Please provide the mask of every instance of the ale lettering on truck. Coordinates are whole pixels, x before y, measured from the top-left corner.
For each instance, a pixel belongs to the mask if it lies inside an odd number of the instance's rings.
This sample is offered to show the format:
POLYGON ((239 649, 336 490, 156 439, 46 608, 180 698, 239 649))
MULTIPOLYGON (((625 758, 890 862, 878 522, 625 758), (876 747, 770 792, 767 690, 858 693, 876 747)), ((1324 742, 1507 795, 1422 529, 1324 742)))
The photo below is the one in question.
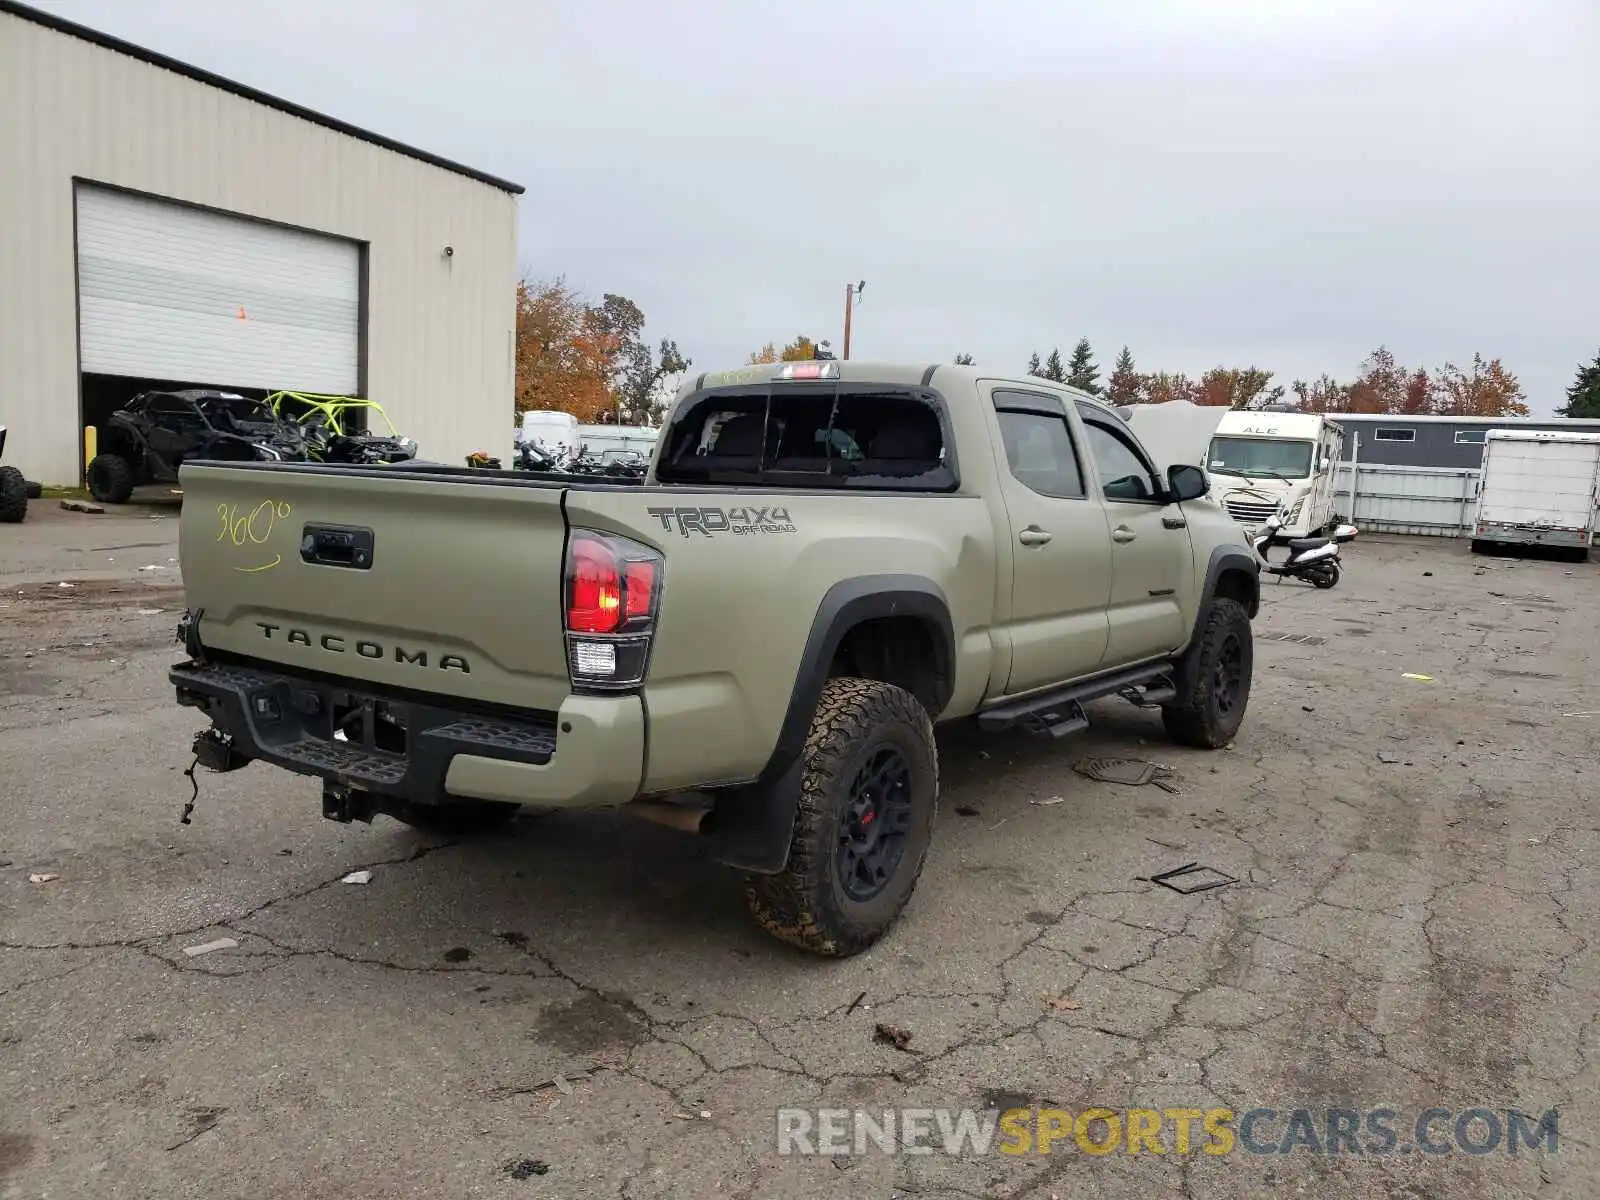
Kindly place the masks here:
MULTIPOLYGON (((324 652, 340 654, 353 652, 364 658, 376 660, 392 657, 394 662, 425 668, 431 664, 427 649, 411 650, 399 645, 389 647, 369 639, 350 640, 340 635, 322 634, 315 636, 308 630, 257 621, 256 625, 267 640, 281 640, 287 644, 318 648, 324 652), (283 637, 278 637, 279 631, 286 631, 283 637)), ((464 657, 456 654, 439 655, 436 665, 437 669, 471 673, 470 665, 464 657)))
POLYGON ((797 529, 785 507, 745 507, 733 508, 681 506, 647 507, 646 513, 660 521, 662 530, 676 530, 684 537, 700 534, 708 537, 723 533, 738 535, 795 533, 797 529))

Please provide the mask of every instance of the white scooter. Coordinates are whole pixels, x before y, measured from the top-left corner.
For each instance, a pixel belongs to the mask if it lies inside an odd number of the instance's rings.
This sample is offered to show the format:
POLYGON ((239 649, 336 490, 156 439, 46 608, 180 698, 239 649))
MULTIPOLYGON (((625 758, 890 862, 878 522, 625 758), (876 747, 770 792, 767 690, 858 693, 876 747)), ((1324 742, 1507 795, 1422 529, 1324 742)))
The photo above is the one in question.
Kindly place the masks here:
POLYGON ((1320 589, 1329 589, 1337 584, 1341 575, 1339 546, 1354 539, 1359 532, 1355 526, 1348 524, 1337 525, 1332 537, 1317 537, 1300 539, 1284 537, 1281 533, 1283 522, 1280 510, 1270 515, 1252 541, 1253 548, 1262 562, 1262 570, 1270 574, 1303 579, 1320 589), (1273 563, 1268 556, 1268 551, 1279 546, 1288 547, 1288 558, 1280 563, 1273 563))

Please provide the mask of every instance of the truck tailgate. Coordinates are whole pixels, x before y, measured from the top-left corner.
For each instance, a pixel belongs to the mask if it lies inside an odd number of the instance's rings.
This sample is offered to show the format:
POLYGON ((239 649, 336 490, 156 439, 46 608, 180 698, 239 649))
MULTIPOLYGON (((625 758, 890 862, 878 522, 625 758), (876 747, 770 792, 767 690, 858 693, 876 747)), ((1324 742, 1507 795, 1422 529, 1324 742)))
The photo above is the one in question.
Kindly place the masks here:
POLYGON ((555 710, 569 693, 561 606, 565 524, 561 487, 473 480, 449 481, 347 468, 266 468, 193 466, 183 468, 184 501, 180 530, 180 559, 188 608, 202 614, 198 633, 204 647, 271 663, 386 685, 525 708, 555 710))

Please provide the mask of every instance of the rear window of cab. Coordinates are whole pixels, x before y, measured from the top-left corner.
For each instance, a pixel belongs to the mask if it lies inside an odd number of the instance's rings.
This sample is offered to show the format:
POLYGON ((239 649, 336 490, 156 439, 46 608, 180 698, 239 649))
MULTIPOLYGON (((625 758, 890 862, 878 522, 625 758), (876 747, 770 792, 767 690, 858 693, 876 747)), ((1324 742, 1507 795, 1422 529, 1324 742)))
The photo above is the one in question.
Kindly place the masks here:
POLYGON ((667 483, 766 484, 772 486, 952 492, 958 485, 942 399, 930 389, 850 383, 787 383, 715 390, 690 397, 679 409, 663 436, 663 449, 656 466, 656 480, 667 483))

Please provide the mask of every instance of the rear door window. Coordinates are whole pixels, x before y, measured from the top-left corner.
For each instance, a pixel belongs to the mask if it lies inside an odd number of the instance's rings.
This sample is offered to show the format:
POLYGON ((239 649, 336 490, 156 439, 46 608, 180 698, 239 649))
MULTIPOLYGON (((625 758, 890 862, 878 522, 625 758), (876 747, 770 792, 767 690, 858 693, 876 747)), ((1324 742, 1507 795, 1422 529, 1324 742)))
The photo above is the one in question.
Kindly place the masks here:
POLYGON ((1013 477, 1035 494, 1060 499, 1085 499, 1086 495, 1082 471, 1064 409, 1055 397, 1028 392, 997 390, 993 395, 1002 442, 1013 477))

